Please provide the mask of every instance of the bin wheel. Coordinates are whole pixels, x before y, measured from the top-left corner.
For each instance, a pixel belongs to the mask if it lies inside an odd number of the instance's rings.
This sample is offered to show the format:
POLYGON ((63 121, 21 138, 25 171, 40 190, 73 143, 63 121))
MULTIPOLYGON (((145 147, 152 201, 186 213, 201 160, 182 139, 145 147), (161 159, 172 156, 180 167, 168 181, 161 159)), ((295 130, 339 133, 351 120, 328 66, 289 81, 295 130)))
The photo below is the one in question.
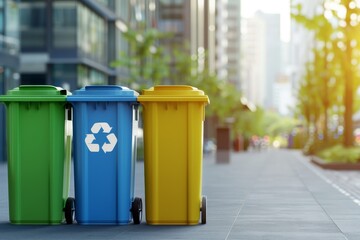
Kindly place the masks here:
POLYGON ((64 209, 66 223, 69 224, 73 224, 75 219, 75 199, 71 197, 70 197, 68 198, 67 198, 64 209))
POLYGON ((207 198, 208 197, 204 196, 202 197, 201 206, 201 224, 206 224, 206 218, 207 198))
POLYGON ((140 224, 142 220, 142 199, 137 197, 136 197, 132 203, 131 211, 133 220, 134 225, 135 224, 140 224))

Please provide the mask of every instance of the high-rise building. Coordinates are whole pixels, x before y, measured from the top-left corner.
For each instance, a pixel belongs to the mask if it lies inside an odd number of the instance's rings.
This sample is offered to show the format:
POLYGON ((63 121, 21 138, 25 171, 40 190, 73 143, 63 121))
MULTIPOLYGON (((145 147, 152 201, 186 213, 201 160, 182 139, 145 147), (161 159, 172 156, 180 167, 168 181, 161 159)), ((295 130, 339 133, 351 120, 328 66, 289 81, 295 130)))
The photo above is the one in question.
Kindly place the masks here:
POLYGON ((237 0, 227 0, 227 25, 228 27, 226 36, 227 40, 227 52, 226 50, 227 58, 227 80, 236 86, 240 91, 241 87, 241 55, 240 51, 241 47, 241 11, 240 7, 241 1, 237 0))
POLYGON ((265 86, 265 98, 264 107, 268 109, 274 109, 275 107, 273 99, 275 81, 279 78, 281 70, 282 53, 281 52, 280 26, 280 14, 272 14, 257 12, 256 16, 263 20, 265 27, 265 37, 264 35, 266 45, 265 50, 266 75, 265 86))
MULTIPOLYGON (((199 0, 195 1, 185 0, 159 0, 159 13, 158 26, 160 31, 173 33, 173 37, 162 41, 163 46, 167 46, 170 50, 175 46, 189 44, 189 54, 197 56, 199 69, 202 70, 206 63, 210 72, 217 75, 221 80, 228 80, 228 69, 230 65, 228 63, 228 37, 233 38, 229 41, 233 43, 234 39, 234 35, 238 34, 236 23, 238 19, 235 17, 240 16, 240 1, 232 1, 236 6, 236 11, 231 14, 235 16, 231 20, 231 29, 229 32, 228 20, 228 9, 227 1, 223 0, 199 0)), ((205 123, 205 127, 204 132, 206 137, 214 138, 216 134, 215 130, 216 120, 212 119, 208 119, 205 123)), ((237 64, 237 61, 231 62, 237 64)), ((233 56, 235 58, 240 56, 233 56)), ((239 50, 235 47, 234 49, 239 50)), ((237 53, 232 54, 237 55, 237 53)))
POLYGON ((169 32, 173 34, 172 38, 162 40, 160 44, 161 44, 167 48, 169 52, 175 47, 188 45, 190 55, 197 55, 199 67, 201 70, 205 65, 205 51, 208 51, 208 60, 210 68, 214 66, 215 58, 214 50, 215 42, 215 0, 200 0, 196 1, 180 0, 159 0, 159 8, 158 29, 163 32, 169 32))
POLYGON ((283 115, 289 115, 292 111, 295 104, 295 97, 292 92, 291 75, 290 55, 289 50, 290 44, 287 42, 283 42, 281 47, 282 51, 281 71, 274 83, 273 101, 274 109, 279 113, 283 115))
MULTIPOLYGON (((19 22, 18 20, 19 16, 18 1, 14 0, 0 0, 0 95, 5 94, 7 90, 11 89, 19 85, 19 75, 18 71, 19 67, 19 59, 18 55, 19 49, 19 22)), ((2 104, 0 104, 0 162, 6 160, 5 133, 6 126, 5 113, 5 106, 2 104)))
POLYGON ((265 31, 266 26, 263 20, 256 17, 251 18, 243 20, 243 33, 242 50, 244 59, 243 64, 242 70, 244 79, 242 86, 243 92, 246 98, 251 102, 257 105, 263 106, 265 99, 266 68, 266 29, 265 31))
POLYGON ((226 0, 220 0, 216 2, 216 56, 215 54, 216 62, 216 73, 219 78, 225 81, 228 77, 228 58, 227 51, 228 43, 227 34, 229 30, 228 28, 227 17, 228 17, 227 2, 226 0))
POLYGON ((154 11, 156 7, 155 0, 78 0, 22 0, 20 6, 21 26, 20 30, 21 36, 21 84, 50 84, 60 86, 70 90, 76 89, 88 84, 112 84, 121 80, 121 74, 127 73, 110 67, 111 62, 119 57, 119 52, 128 52, 128 44, 121 33, 139 22, 147 22, 153 19, 154 11))
POLYGON ((281 63, 282 61, 282 53, 280 35, 280 14, 269 14, 258 11, 252 18, 246 19, 245 29, 243 33, 244 42, 242 46, 245 60, 244 67, 244 79, 243 88, 245 93, 250 101, 255 103, 268 109, 275 109, 274 96, 274 86, 281 73, 282 69, 281 63))
MULTIPOLYGON (((312 51, 311 51, 314 46, 314 33, 308 30, 303 26, 298 23, 294 20, 292 20, 291 25, 291 30, 290 53, 290 62, 292 70, 291 77, 292 90, 295 97, 296 93, 296 90, 300 81, 300 79, 304 76, 305 72, 306 63, 311 59, 312 51)), ((302 14, 308 17, 311 17, 315 15, 317 7, 321 2, 321 0, 308 1, 306 0, 293 0, 292 5, 302 4, 302 14)))

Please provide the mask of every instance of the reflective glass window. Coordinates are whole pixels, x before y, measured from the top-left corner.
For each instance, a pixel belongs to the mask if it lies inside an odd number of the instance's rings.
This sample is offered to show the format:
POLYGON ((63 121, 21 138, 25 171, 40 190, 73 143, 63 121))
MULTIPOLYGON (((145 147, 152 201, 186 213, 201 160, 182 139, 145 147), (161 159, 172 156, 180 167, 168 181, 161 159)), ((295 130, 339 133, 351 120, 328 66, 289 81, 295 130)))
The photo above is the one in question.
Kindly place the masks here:
POLYGON ((87 85, 102 85, 107 84, 107 79, 106 75, 101 72, 91 68, 81 65, 79 65, 78 68, 78 79, 79 87, 83 87, 87 85))
POLYGON ((76 15, 77 3, 73 2, 65 1, 57 1, 53 3, 53 43, 54 47, 59 48, 76 48, 76 15))
POLYGON ((104 6, 111 10, 113 10, 115 5, 115 0, 95 0, 104 6))
POLYGON ((72 90, 77 88, 77 83, 76 85, 77 79, 77 68, 75 64, 55 64, 51 66, 52 72, 52 83, 53 85, 61 87, 68 90, 72 90))
POLYGON ((125 21, 128 21, 129 15, 129 0, 118 0, 117 2, 116 11, 117 15, 122 19, 125 21))
POLYGON ((24 49, 29 48, 34 49, 45 49, 46 44, 45 25, 45 1, 37 1, 29 0, 27 1, 22 1, 20 4, 20 25, 21 47, 24 49))
POLYGON ((107 43, 107 24, 105 20, 99 16, 83 5, 79 5, 78 10, 78 47, 82 56, 90 58, 94 60, 103 64, 107 65, 107 43))

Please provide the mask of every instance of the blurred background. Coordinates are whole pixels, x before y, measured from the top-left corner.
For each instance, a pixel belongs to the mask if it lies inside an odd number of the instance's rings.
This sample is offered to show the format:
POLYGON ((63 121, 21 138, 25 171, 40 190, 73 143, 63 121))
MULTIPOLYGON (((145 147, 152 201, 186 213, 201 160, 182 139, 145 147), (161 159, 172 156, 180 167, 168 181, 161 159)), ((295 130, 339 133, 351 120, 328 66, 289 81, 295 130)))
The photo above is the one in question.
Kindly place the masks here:
MULTIPOLYGON (((210 153, 216 150, 232 151, 265 150, 269 148, 290 148, 301 149, 307 154, 315 154, 329 161, 359 162, 360 156, 360 103, 359 99, 360 67, 360 0, 352 0, 145 0, 0 0, 0 95, 21 84, 47 84, 59 86, 71 91, 90 84, 114 84, 127 86, 138 91, 159 84, 185 84, 200 88, 210 97, 211 103, 206 109, 206 117, 204 133, 204 152, 210 153)), ((4 106, 0 106, 0 159, 6 160, 4 106)))

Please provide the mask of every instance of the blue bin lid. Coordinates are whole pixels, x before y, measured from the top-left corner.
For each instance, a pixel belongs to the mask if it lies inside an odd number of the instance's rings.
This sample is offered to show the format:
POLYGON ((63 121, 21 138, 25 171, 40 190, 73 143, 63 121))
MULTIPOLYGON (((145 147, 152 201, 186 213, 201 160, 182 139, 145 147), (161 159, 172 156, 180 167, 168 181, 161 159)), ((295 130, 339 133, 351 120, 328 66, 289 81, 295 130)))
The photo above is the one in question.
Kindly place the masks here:
POLYGON ((96 85, 92 86, 85 86, 85 87, 75 91, 72 96, 67 97, 68 102, 97 102, 102 101, 100 102, 119 101, 131 101, 136 102, 139 94, 135 91, 123 86, 111 85, 96 85))

